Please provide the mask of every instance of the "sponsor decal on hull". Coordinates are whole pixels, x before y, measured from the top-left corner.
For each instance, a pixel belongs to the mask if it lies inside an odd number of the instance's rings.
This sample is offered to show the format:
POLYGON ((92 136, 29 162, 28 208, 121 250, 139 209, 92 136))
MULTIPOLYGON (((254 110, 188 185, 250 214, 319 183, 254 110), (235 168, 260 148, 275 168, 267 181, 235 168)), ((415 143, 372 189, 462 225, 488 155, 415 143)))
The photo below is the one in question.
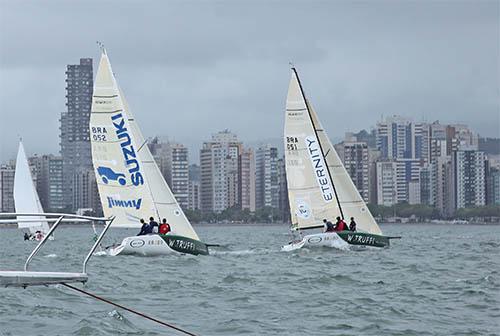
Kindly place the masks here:
POLYGON ((133 248, 139 248, 145 245, 145 244, 144 240, 140 239, 134 239, 130 241, 129 245, 133 248))

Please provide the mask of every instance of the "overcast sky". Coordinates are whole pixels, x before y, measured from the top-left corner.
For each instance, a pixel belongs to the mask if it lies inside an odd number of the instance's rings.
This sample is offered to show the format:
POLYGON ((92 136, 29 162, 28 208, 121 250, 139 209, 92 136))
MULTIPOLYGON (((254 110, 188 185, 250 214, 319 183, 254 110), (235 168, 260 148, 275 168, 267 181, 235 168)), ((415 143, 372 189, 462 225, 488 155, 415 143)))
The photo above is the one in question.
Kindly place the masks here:
POLYGON ((23 137, 27 153, 57 153, 59 149, 59 116, 65 109, 65 72, 67 64, 77 64, 80 57, 93 57, 96 71, 99 55, 96 40, 104 41, 115 73, 145 136, 162 135, 188 144, 191 150, 197 149, 213 133, 227 128, 238 134, 243 141, 255 143, 264 139, 280 139, 283 131, 284 105, 290 75, 289 60, 297 67, 307 94, 332 138, 343 138, 344 132, 371 128, 383 116, 398 114, 428 121, 439 120, 444 123, 466 123, 483 136, 500 136, 499 1, 129 1, 0 1, 0 163, 14 157, 19 136, 23 137))

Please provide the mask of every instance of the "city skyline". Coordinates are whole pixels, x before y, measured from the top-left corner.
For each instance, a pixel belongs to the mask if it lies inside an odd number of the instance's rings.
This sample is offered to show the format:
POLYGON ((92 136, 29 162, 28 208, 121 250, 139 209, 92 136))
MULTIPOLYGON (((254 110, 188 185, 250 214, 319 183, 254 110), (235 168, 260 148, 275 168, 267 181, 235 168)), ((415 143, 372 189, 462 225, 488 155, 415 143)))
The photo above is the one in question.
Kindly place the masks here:
POLYGON ((301 73, 310 99, 322 117, 324 125, 334 139, 341 139, 345 132, 369 128, 384 116, 396 114, 420 120, 467 124, 483 137, 499 137, 498 66, 499 34, 498 3, 485 1, 477 3, 397 3, 379 2, 375 5, 344 2, 281 5, 256 3, 212 4, 149 3, 143 14, 133 13, 135 6, 125 3, 121 13, 135 19, 121 23, 105 15, 112 3, 101 4, 101 12, 81 3, 51 3, 46 4, 6 2, 0 3, 0 51, 0 112, 1 118, 0 163, 14 156, 19 136, 23 137, 28 153, 58 153, 58 117, 65 109, 64 73, 67 64, 74 64, 82 57, 97 58, 96 40, 102 40, 107 46, 118 79, 145 134, 167 136, 191 148, 217 131, 227 128, 238 134, 243 142, 249 143, 264 139, 282 139, 284 102, 289 74, 288 62, 293 61, 301 73), (239 35, 226 27, 238 27, 239 35), (60 29, 71 23, 71 29, 60 29), (257 17, 261 24, 253 25, 257 17))

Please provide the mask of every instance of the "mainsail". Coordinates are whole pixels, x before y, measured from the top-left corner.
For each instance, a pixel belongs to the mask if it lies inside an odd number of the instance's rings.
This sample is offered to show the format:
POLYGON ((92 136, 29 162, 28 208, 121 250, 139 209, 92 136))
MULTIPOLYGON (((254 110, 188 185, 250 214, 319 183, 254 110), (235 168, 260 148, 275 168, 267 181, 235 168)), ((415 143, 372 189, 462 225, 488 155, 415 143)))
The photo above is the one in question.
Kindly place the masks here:
POLYGON ((95 82, 90 124, 93 162, 97 180, 103 211, 106 216, 117 216, 112 226, 127 227, 139 227, 141 218, 147 220, 151 216, 159 219, 166 218, 171 225, 172 233, 199 240, 197 235, 182 211, 165 181, 146 143, 115 79, 107 55, 103 53, 100 62, 95 82))
POLYGON ((305 97, 296 70, 293 70, 287 97, 285 127, 285 150, 286 170, 293 229, 300 229, 320 227, 323 219, 333 220, 338 216, 347 219, 354 216, 359 231, 377 234, 381 234, 381 231, 358 192, 350 177, 345 169, 312 107, 305 97))
MULTIPOLYGON (((28 162, 22 142, 20 142, 16 162, 14 182, 14 188, 13 192, 16 212, 21 213, 42 213, 44 212, 35 187, 28 162)), ((50 230, 45 216, 17 216, 18 224, 18 228, 28 228, 31 234, 35 234, 37 230, 45 234, 50 230)))

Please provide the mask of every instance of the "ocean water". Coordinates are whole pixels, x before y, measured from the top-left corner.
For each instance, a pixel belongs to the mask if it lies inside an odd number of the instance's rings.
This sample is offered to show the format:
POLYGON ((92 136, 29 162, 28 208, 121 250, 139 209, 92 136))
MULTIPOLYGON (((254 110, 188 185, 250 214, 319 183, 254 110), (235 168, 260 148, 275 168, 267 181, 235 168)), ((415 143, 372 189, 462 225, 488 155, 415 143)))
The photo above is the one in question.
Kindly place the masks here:
MULTIPOLYGON (((300 250, 292 252, 280 252, 280 246, 288 242, 288 229, 285 225, 245 226, 200 226, 196 228, 203 241, 224 245, 211 250, 210 256, 171 255, 151 258, 130 256, 93 256, 88 267, 90 278, 84 289, 200 335, 500 335, 500 226, 418 225, 381 225, 385 234, 404 236, 388 249, 359 251, 341 251, 332 249, 300 250)), ((0 335, 181 335, 176 332, 58 285, 49 287, 0 288, 0 335)), ((63 227, 56 232, 56 240, 48 242, 32 262, 32 270, 55 270, 78 271, 91 242, 92 232, 91 227, 63 227)), ((19 230, 3 228, 0 232, 0 270, 20 270, 34 243, 24 242, 19 230)), ((135 230, 111 230, 104 244, 116 242, 126 235, 135 234, 135 230)))

